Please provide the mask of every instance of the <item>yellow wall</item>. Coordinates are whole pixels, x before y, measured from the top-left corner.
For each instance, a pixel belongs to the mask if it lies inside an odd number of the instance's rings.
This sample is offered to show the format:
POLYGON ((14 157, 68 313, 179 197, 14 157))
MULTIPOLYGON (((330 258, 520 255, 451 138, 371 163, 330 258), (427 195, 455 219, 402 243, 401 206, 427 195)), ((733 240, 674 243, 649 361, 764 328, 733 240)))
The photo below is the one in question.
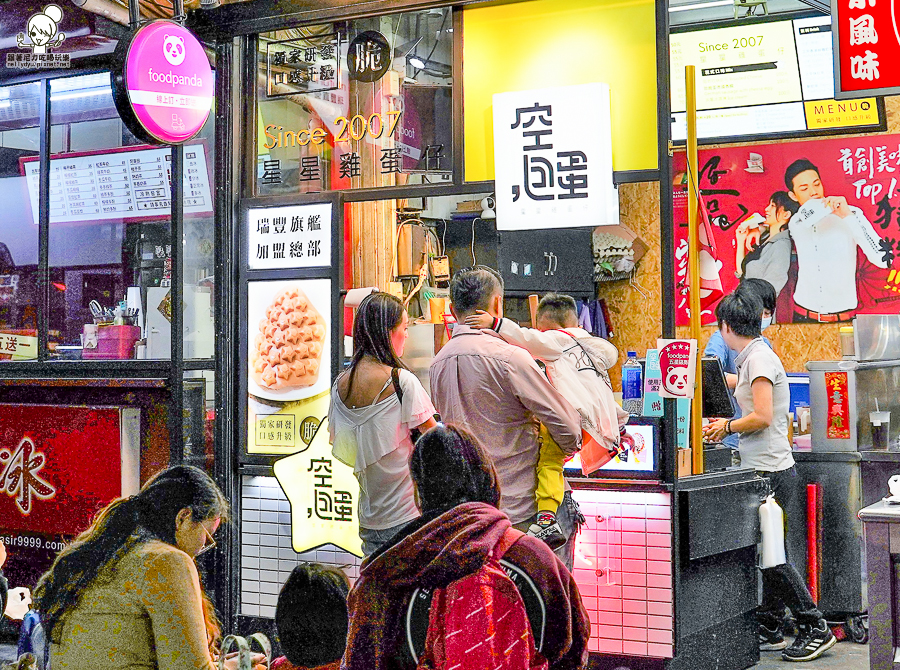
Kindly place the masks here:
POLYGON ((472 181, 493 179, 492 95, 496 93, 598 82, 608 83, 611 88, 613 151, 614 171, 657 169, 657 130, 655 9, 653 0, 565 0, 533 0, 519 3, 466 7, 464 11, 464 81, 465 157, 466 179, 472 181))

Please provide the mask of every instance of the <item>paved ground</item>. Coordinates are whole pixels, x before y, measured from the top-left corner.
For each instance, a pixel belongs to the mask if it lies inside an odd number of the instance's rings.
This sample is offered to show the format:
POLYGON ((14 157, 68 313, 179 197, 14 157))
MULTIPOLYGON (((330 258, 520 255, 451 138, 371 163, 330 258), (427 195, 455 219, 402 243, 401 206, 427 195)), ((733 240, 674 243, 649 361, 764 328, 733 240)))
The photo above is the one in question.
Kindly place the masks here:
MULTIPOLYGON (((845 641, 839 643, 823 656, 815 661, 803 664, 783 662, 779 653, 773 652, 763 652, 761 661, 758 665, 754 666, 754 670, 800 670, 804 668, 811 670, 868 670, 868 646, 845 641)), ((15 655, 15 647, 11 645, 0 645, 0 664, 14 659, 15 655)))

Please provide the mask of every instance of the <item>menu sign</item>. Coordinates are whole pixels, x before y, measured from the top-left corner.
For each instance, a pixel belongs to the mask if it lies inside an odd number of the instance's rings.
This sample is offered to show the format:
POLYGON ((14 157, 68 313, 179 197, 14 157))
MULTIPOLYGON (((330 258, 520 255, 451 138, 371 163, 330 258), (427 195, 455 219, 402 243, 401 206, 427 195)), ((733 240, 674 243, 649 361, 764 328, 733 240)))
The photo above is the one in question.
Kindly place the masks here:
POLYGON ((671 34, 671 63, 673 140, 686 139, 685 65, 692 64, 697 67, 698 136, 702 138, 719 138, 781 133, 801 133, 828 128, 880 128, 882 123, 876 99, 870 98, 836 102, 834 87, 830 16, 817 16, 792 20, 757 22, 740 26, 675 33, 671 34))
POLYGON ((328 203, 267 208, 250 210, 248 220, 248 266, 252 270, 289 269, 330 267, 331 261, 332 204, 328 203))
MULTIPOLYGON (((166 217, 171 207, 171 153, 168 147, 121 152, 81 155, 51 159, 50 172, 50 224, 92 221, 166 217)), ((185 147, 184 190, 184 213, 189 214, 211 213, 213 207, 204 145, 198 144, 185 147)), ((23 161, 33 213, 33 222, 37 224, 39 192, 39 160, 32 159, 23 161)))

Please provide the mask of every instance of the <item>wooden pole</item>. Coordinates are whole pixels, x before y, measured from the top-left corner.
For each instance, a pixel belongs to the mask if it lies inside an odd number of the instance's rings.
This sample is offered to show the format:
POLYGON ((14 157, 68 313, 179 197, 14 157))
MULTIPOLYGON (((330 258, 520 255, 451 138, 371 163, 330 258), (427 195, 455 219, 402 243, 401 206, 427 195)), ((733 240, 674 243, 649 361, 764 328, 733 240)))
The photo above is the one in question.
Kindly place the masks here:
MULTIPOLYGON (((685 74, 687 135, 686 154, 688 173, 688 201, 690 301, 690 335, 699 345, 701 331, 699 248, 699 228, 698 224, 699 202, 698 158, 696 120, 696 99, 695 66, 687 65, 685 74)), ((695 391, 692 406, 691 433, 692 467, 693 474, 704 474, 704 458, 702 434, 702 366, 698 362, 696 369, 695 391)))

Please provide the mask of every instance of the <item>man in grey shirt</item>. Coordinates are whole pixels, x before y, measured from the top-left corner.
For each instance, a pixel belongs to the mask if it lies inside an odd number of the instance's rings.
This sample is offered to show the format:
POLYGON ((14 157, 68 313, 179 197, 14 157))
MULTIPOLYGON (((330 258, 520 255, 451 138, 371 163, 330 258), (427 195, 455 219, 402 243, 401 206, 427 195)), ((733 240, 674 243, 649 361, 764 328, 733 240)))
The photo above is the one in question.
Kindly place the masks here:
MULTIPOLYGON (((753 467, 759 476, 767 478, 776 501, 786 513, 797 493, 798 483, 787 427, 789 404, 789 390, 785 371, 779 358, 762 339, 760 329, 763 305, 754 294, 740 288, 721 300, 716 310, 720 330, 727 345, 737 352, 738 379, 735 395, 743 414, 739 419, 718 419, 704 428, 704 435, 717 441, 729 434, 738 434, 742 465, 753 467)), ((787 562, 781 565, 762 570, 763 591, 762 604, 757 611, 760 651, 783 650, 782 657, 789 661, 809 661, 819 657, 837 641, 816 607, 802 578, 794 566, 787 562), (798 622, 799 633, 789 648, 783 636, 786 605, 798 622)))
MULTIPOLYGON (((478 266, 457 273, 450 285, 451 309, 458 322, 454 328, 452 337, 435 358, 430 367, 430 388, 434 403, 444 421, 464 428, 475 436, 491 456, 498 474, 501 490, 500 506, 517 528, 526 532, 537 515, 535 492, 537 484, 536 470, 539 456, 538 421, 542 422, 564 453, 575 454, 581 447, 581 417, 552 385, 525 349, 508 343, 493 330, 481 330, 464 325, 465 318, 480 309, 498 318, 503 315, 503 282, 499 274, 491 268, 478 266)), ((581 516, 568 490, 557 514, 557 520, 568 541, 555 551, 571 571, 574 561, 575 521, 581 516)))

